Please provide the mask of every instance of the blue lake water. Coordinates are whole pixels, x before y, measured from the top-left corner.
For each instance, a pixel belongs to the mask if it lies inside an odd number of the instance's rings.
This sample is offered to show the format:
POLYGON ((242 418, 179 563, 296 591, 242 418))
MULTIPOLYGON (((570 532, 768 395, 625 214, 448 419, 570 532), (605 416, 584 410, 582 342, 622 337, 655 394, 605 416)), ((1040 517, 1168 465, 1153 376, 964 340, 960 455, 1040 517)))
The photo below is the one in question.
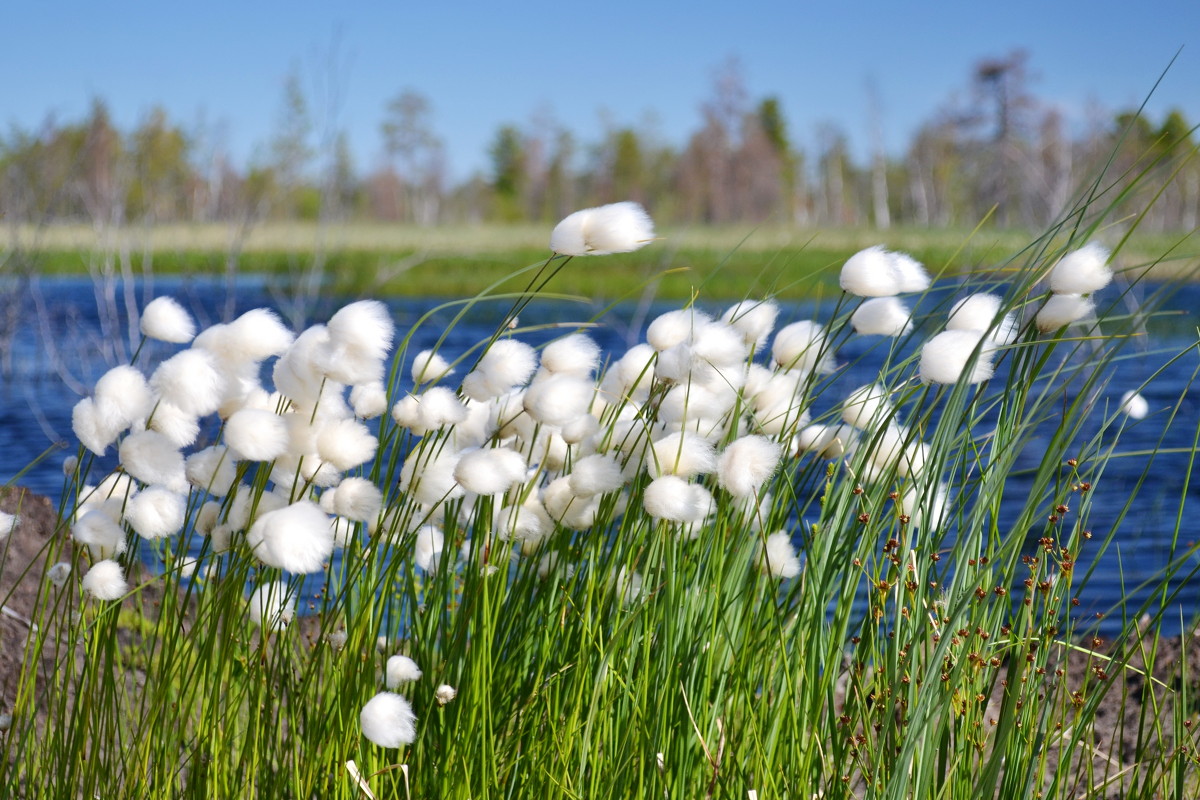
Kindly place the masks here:
MULTIPOLYGON (((154 283, 98 284, 84 278, 59 278, 20 283, 0 276, 0 484, 14 482, 56 499, 62 488, 61 460, 75 449, 71 427, 72 408, 108 367, 127 362, 137 339, 126 310, 166 293, 183 302, 203 327, 260 306, 276 309, 295 329, 324 320, 351 298, 317 297, 302 305, 257 276, 238 276, 234 282, 211 278, 155 279, 154 283), (16 477, 49 448, 58 447, 48 458, 16 477)), ((1200 361, 1195 345, 1200 286, 1182 286, 1165 304, 1174 314, 1147 323, 1147 335, 1130 344, 1095 399, 1099 408, 1149 380, 1143 391, 1152 411, 1146 419, 1130 423, 1122 436, 1120 452, 1137 453, 1155 449, 1163 439, 1171 452, 1157 456, 1111 549, 1095 563, 1087 594, 1091 607, 1080 611, 1109 611, 1125 597, 1130 614, 1147 595, 1133 589, 1159 576, 1172 556, 1178 516, 1179 545, 1200 541, 1200 488, 1183 488, 1194 457, 1191 447, 1200 421, 1200 391, 1191 383, 1200 361), (1191 352, 1163 369, 1170 357, 1191 347, 1191 352)), ((536 303, 522 314, 522 326, 598 322, 589 332, 607 353, 619 354, 641 339, 647 321, 678 304, 624 305, 607 311, 604 303, 536 303)), ((412 352, 432 346, 444 335, 443 354, 458 354, 491 335, 508 310, 509 302, 489 302, 474 307, 457 323, 458 306, 438 310, 412 334, 412 352)), ((1146 468, 1145 456, 1113 458, 1093 499, 1092 526, 1100 536, 1105 524, 1114 524, 1146 468)), ((875 380, 886 343, 877 337, 853 337, 837 352, 839 362, 846 365, 829 388, 830 405, 853 387, 875 380)), ((1170 618, 1189 620, 1200 609, 1200 558, 1186 559, 1170 618)), ((421 297, 388 298, 400 336, 446 299, 421 297)), ((783 307, 779 324, 806 318, 828 321, 832 308, 797 302, 783 307)), ((138 362, 154 364, 178 348, 151 343, 138 362)), ((532 332, 521 338, 535 344, 563 333, 559 328, 532 332)), ((939 305, 943 320, 949 293, 923 299, 926 310, 939 305)), ((1022 476, 1014 474, 1010 490, 1020 496, 1022 476)), ((729 303, 699 304, 717 314, 729 303)), ((1132 295, 1113 302, 1117 308, 1132 303, 1132 295)), ((1041 458, 1031 451, 1031 466, 1041 458)), ((1116 612, 1108 629, 1118 625, 1116 612)))

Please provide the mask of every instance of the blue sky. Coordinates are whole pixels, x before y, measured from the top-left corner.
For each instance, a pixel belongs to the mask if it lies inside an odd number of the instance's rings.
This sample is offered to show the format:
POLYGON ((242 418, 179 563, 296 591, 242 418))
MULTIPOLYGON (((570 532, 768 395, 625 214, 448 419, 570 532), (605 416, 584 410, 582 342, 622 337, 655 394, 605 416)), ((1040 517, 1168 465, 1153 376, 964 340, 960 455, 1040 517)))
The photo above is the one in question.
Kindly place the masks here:
POLYGON ((189 4, 114 1, 9 4, 0 66, 6 85, 0 96, 0 126, 35 127, 51 114, 62 122, 81 118, 94 95, 106 100, 119 126, 130 128, 157 103, 178 123, 219 131, 236 160, 243 162, 268 140, 279 116, 285 78, 295 68, 315 98, 329 85, 337 86, 336 116, 318 108, 318 121, 347 129, 360 170, 374 165, 380 154, 379 124, 386 101, 405 88, 415 88, 433 99, 435 128, 447 143, 450 165, 457 178, 486 167, 486 147, 501 123, 525 124, 547 112, 585 142, 597 140, 604 124, 635 125, 652 115, 663 138, 678 144, 696 128, 717 67, 736 56, 751 98, 778 95, 796 144, 812 145, 818 125, 833 121, 847 131, 858 153, 870 142, 869 84, 877 87, 886 146, 899 151, 917 126, 966 85, 974 62, 1021 47, 1029 51, 1033 93, 1081 126, 1092 109, 1137 106, 1178 51, 1183 50, 1148 105, 1153 119, 1178 106, 1192 123, 1200 121, 1200 2, 1120 3, 1111 0, 989 3, 909 2, 814 3, 761 0, 695 2, 610 0, 606 3, 532 2, 282 2, 213 0, 189 4))

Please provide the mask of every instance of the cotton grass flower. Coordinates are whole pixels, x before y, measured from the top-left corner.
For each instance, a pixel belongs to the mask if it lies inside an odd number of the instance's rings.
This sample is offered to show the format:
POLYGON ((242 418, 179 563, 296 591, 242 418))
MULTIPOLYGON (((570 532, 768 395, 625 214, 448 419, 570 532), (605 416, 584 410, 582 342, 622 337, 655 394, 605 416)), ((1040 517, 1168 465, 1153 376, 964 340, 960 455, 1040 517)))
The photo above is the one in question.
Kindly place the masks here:
POLYGON ((995 350, 990 340, 986 339, 983 331, 969 330, 947 330, 935 336, 922 346, 919 371, 922 382, 951 385, 963 381, 969 384, 979 383, 992 377, 994 369, 992 362, 995 350))
POLYGON ((929 287, 930 281, 921 264, 905 254, 888 251, 881 246, 873 246, 851 256, 844 265, 840 273, 839 284, 846 292, 862 297, 884 297, 902 293, 923 291, 929 287))
POLYGON ((801 566, 791 541, 790 535, 785 531, 778 531, 766 537, 765 542, 760 545, 756 559, 756 566, 760 572, 776 578, 785 579, 795 578, 799 574, 801 566))
POLYGON ((772 355, 776 363, 785 369, 824 375, 834 372, 834 366, 828 348, 825 329, 817 323, 806 319, 788 325, 777 332, 772 344, 772 355))
POLYGON ((226 422, 224 432, 224 441, 238 460, 265 462, 272 461, 287 452, 290 444, 288 426, 284 418, 270 411, 255 409, 243 409, 234 413, 226 422))
POLYGON ((354 386, 350 393, 350 404, 356 417, 363 419, 373 419, 381 416, 388 411, 387 400, 387 394, 382 382, 371 382, 354 386))
POLYGON ((201 417, 216 412, 221 404, 226 387, 226 379, 220 370, 214 356, 206 350, 193 348, 181 352, 162 362, 150 378, 150 384, 164 400, 186 413, 201 417))
POLYGON ((895 337, 900 337, 912 329, 911 315, 907 306, 896 297, 879 297, 866 300, 857 308, 851 316, 850 322, 857 333, 865 335, 871 334, 895 337))
POLYGON ((311 573, 321 571, 324 563, 333 552, 334 541, 329 517, 313 502, 304 500, 258 516, 246 535, 246 541, 257 558, 265 564, 295 573, 311 573))
POLYGON ((101 410, 114 416, 114 422, 122 429, 127 427, 135 421, 149 416, 154 407, 155 398, 143 374, 134 367, 125 365, 112 368, 97 381, 94 392, 95 401, 101 410))
POLYGON ((119 599, 129 590, 122 568, 116 561, 106 559, 94 563, 85 575, 82 581, 82 588, 96 599, 103 601, 111 601, 119 599))
POLYGON ((1015 314, 1009 312, 996 322, 1003 300, 1000 296, 987 293, 975 293, 960 299, 951 309, 946 326, 946 330, 965 330, 988 331, 989 338, 998 345, 1007 345, 1016 340, 1019 329, 1015 314))
POLYGON ((394 749, 412 743, 416 737, 416 718, 410 703, 404 697, 392 692, 381 692, 369 700, 362 708, 360 714, 360 725, 364 736, 373 743, 382 747, 394 749))
POLYGON ((562 255, 581 256, 631 252, 644 246, 655 238, 652 220, 641 205, 634 202, 626 201, 573 212, 558 223, 550 235, 550 250, 562 255))
POLYGON ((1079 294, 1052 294, 1038 312, 1036 316, 1036 324, 1040 331, 1048 333, 1092 316, 1094 312, 1094 304, 1092 300, 1079 294))
POLYGON ((441 684, 435 690, 434 696, 439 705, 443 706, 454 700, 457 695, 457 690, 453 687, 447 684, 441 684))
POLYGON ((124 517, 136 533, 146 540, 157 540, 177 533, 182 529, 186 512, 186 501, 183 496, 160 486, 151 486, 128 500, 124 517))
POLYGON ((214 355, 220 362, 236 367, 258 363, 269 357, 282 355, 296 338, 272 310, 259 308, 248 311, 230 323, 214 325, 202 332, 193 343, 193 347, 206 350, 214 355))
POLYGON ((505 491, 525 477, 526 464, 522 455, 508 448, 485 448, 463 453, 454 469, 454 477, 465 489, 480 495, 495 495, 505 491))
POLYGON ((49 582, 56 587, 60 588, 64 586, 69 578, 72 570, 71 563, 61 561, 52 565, 46 572, 46 577, 49 582))
POLYGON ((1132 419, 1139 420, 1143 419, 1149 414, 1149 404, 1143 396, 1135 391, 1126 391, 1121 398, 1118 407, 1119 412, 1124 414, 1132 419))
POLYGON ((673 475, 664 475, 655 479, 647 486, 643 495, 643 508, 647 514, 656 519, 680 523, 694 523, 703 521, 712 511, 714 504, 710 493, 700 485, 690 483, 680 477, 673 475))
POLYGON ((759 351, 764 347, 777 318, 779 310, 778 305, 770 300, 746 300, 736 304, 725 311, 721 319, 742 334, 745 344, 759 351))
POLYGON ((675 475, 685 479, 713 472, 717 466, 713 443, 701 436, 677 431, 654 442, 646 456, 646 469, 655 478, 665 475, 675 475))
POLYGON ((654 350, 661 352, 691 341, 696 333, 712 322, 711 318, 700 310, 693 308, 685 308, 666 312, 655 318, 646 329, 646 341, 654 350))
POLYGON ((434 443, 434 447, 420 448, 409 454, 401 468, 398 486, 401 491, 412 493, 415 500, 420 503, 431 506, 463 496, 464 489, 456 479, 454 473, 460 454, 450 448, 438 449, 443 443, 434 443))
POLYGON ((417 530, 413 547, 413 559, 415 564, 425 572, 431 572, 436 570, 440 562, 444 548, 444 535, 441 529, 434 525, 423 525, 417 530))
POLYGON ((1111 282, 1113 273, 1107 263, 1110 256, 1109 251, 1102 245, 1096 242, 1092 242, 1077 250, 1067 253, 1052 268, 1049 278, 1050 290, 1057 294, 1089 294, 1101 290, 1111 282))
POLYGON ((717 462, 717 473, 718 485, 736 497, 749 497, 760 491, 762 486, 778 468, 782 451, 779 444, 763 436, 749 435, 734 441, 723 450, 717 462))
POLYGON ((575 333, 547 344, 541 352, 541 368, 550 373, 572 375, 585 378, 591 375, 599 363, 600 355, 599 345, 585 334, 575 333))
POLYGON ((290 623, 294 616, 295 593, 290 591, 286 583, 279 580, 259 585, 247 600, 248 617, 265 631, 281 631, 290 623))
POLYGON ((112 414, 106 414, 93 398, 88 397, 81 400, 72 408, 72 430, 75 436, 85 448, 97 455, 103 456, 107 449, 116 439, 123 430, 119 417, 112 414))
POLYGON ((382 508, 383 502, 382 491, 369 480, 359 477, 350 477, 342 481, 339 485, 325 494, 332 494, 332 509, 333 513, 357 522, 366 522, 377 516, 382 508))
POLYGON ((3 542, 16 528, 19 521, 19 516, 6 512, 0 511, 0 542, 3 542))
POLYGON ((400 655, 393 655, 387 659, 385 667, 385 686, 389 689, 395 689, 402 684, 414 682, 420 679, 423 674, 416 662, 408 656, 400 655))
POLYGON ((544 424, 559 426, 585 413, 590 405, 595 391, 594 385, 589 381, 573 374, 563 373, 555 373, 533 383, 526 391, 523 397, 523 407, 533 419, 544 424))
POLYGON ((88 546, 94 557, 108 558, 124 552, 126 548, 125 532, 113 514, 120 514, 121 500, 108 501, 114 508, 111 513, 108 508, 102 507, 93 508, 80 516, 77 522, 71 527, 71 539, 79 544, 88 546))
POLYGON ((319 367, 325 375, 343 384, 354 385, 381 381, 383 376, 383 362, 391 348, 394 334, 394 324, 385 305, 377 300, 362 300, 348 305, 336 312, 326 325, 329 338, 327 346, 320 352, 318 359, 319 367))
POLYGON ((572 492, 579 497, 588 497, 614 491, 624 486, 625 480, 620 464, 611 456, 603 454, 591 454, 576 461, 568 478, 569 485, 572 492))
POLYGON ((186 492, 187 486, 184 456, 167 438, 156 432, 148 430, 128 435, 120 444, 119 453, 121 464, 131 476, 147 484, 160 484, 181 492, 186 492))
POLYGON ((447 360, 439 354, 431 350, 423 350, 414 357, 410 370, 411 377, 416 385, 437 381, 453 374, 453 370, 447 360))
POLYGON ((185 458, 185 475, 191 485, 204 490, 217 497, 224 497, 229 493, 237 479, 237 468, 234 454, 224 445, 214 445, 196 452, 185 458))
POLYGON ((152 430, 161 434, 174 446, 180 448, 191 446, 198 437, 200 429, 199 420, 196 414, 185 411, 164 400, 160 400, 156 405, 152 415, 146 422, 146 429, 152 430))
POLYGON ((892 407, 889 400, 889 390, 880 384, 870 384, 854 390, 842 404, 841 416, 845 423, 859 430, 867 430, 877 427, 892 416, 892 407))
POLYGON ((462 386, 464 394, 473 399, 483 401, 505 394, 514 387, 526 383, 537 368, 537 355, 533 348, 527 344, 514 339, 502 339, 492 344, 482 357, 474 370, 465 377, 462 386))
POLYGON ((177 301, 167 295, 153 299, 143 309, 140 324, 140 331, 149 338, 170 343, 183 344, 191 341, 195 334, 196 327, 192 318, 177 301))
POLYGON ((343 419, 330 422, 322 426, 316 440, 316 449, 321 460, 331 465, 339 472, 344 472, 355 468, 369 461, 374 457, 378 447, 378 440, 364 424, 354 419, 343 419))

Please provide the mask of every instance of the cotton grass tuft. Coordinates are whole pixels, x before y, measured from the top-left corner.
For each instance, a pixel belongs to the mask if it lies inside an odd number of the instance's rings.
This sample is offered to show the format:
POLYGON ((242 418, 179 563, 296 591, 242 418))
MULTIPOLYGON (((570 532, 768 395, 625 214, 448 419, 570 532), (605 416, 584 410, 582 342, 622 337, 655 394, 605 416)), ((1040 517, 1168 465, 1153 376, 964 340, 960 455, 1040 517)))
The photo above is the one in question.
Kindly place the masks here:
POLYGON ((295 593, 290 591, 286 583, 278 580, 260 585, 252 593, 246 602, 250 620, 266 631, 281 631, 290 623, 294 616, 295 593))
POLYGON ((97 599, 103 601, 112 601, 121 598, 129 589, 121 566, 115 561, 106 559, 94 563, 85 575, 82 581, 82 589, 97 599))
POLYGON ((961 380, 969 384, 975 384, 991 378, 994 370, 992 363, 995 351, 990 341, 986 339, 983 331, 965 330, 947 330, 935 336, 923 345, 921 353, 919 372, 921 378, 925 383, 954 384, 961 380))
POLYGON ((412 743, 416 737, 416 718, 410 703, 400 695, 392 692, 381 692, 369 700, 362 708, 360 714, 360 724, 363 735, 371 742, 381 747, 393 749, 412 743))
POLYGON ((1080 249, 1067 253, 1052 268, 1049 279, 1050 289, 1057 294, 1089 294, 1101 290, 1111 282, 1113 273, 1107 262, 1110 255, 1108 250, 1097 242, 1091 242, 1080 249))
POLYGON ((601 255, 634 251, 653 241, 655 237, 652 220, 640 204, 627 201, 577 211, 569 215, 557 224, 551 233, 550 247, 555 253, 574 256, 601 255))
POLYGON ((177 301, 170 297, 163 296, 151 300, 143 310, 139 325, 142 333, 149 338, 170 343, 183 344, 191 341, 195 334, 196 327, 192 318, 177 301))
POLYGON ((385 686, 389 689, 394 689, 402 684, 414 682, 420 679, 423 674, 416 662, 408 656, 400 655, 393 655, 387 659, 385 667, 385 686))
POLYGON ((332 555, 334 543, 329 517, 313 502, 305 500, 262 514, 257 518, 246 534, 246 541, 258 559, 267 565, 295 573, 312 573, 322 570, 324 561, 332 555))

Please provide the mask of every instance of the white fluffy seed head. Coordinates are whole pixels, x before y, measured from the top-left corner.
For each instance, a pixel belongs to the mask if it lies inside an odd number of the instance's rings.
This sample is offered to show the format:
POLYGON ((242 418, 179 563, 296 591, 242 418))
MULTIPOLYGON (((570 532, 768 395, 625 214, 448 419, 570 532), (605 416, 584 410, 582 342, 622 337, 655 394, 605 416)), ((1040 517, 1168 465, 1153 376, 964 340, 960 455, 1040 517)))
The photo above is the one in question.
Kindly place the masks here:
POLYGON ((383 362, 391 348, 394 334, 394 324, 385 304, 375 300, 362 300, 348 305, 335 313, 326 326, 329 336, 328 346, 321 355, 319 366, 322 372, 336 381, 350 385, 381 381, 383 374, 383 362))
POLYGON ((82 588, 98 600, 105 601, 111 601, 119 599, 127 592, 128 588, 122 568, 116 561, 106 559, 94 563, 85 575, 82 581, 82 588))
POLYGON ((681 523, 695 523, 704 520, 712 510, 713 504, 712 497, 702 486, 691 484, 676 475, 662 475, 647 485, 643 497, 643 508, 652 518, 681 523))
POLYGON ((250 620, 266 631, 278 631, 284 629, 294 617, 295 592, 289 592, 288 585, 280 580, 259 585, 252 593, 246 602, 250 620))
POLYGON ((156 432, 148 430, 128 435, 121 443, 119 449, 120 461, 125 470, 136 479, 148 484, 160 484, 177 491, 186 492, 187 484, 184 457, 180 452, 167 438, 156 432))
POLYGON ((601 255, 634 251, 646 245, 655 238, 652 220, 642 206, 634 202, 626 201, 578 211, 569 215, 557 224, 551 233, 550 247, 554 252, 564 255, 601 255))
POLYGON ((1127 391, 1122 395, 1119 405, 1119 411, 1133 419, 1138 420, 1145 418, 1149 412, 1149 403, 1143 396, 1135 391, 1127 391))
POLYGON ((543 490, 542 499, 545 509, 551 519, 572 530, 588 530, 594 523, 599 507, 600 496, 582 497, 571 491, 569 477, 563 476, 552 481, 543 490))
POLYGON ((772 355, 776 363, 785 369, 820 374, 830 374, 835 369, 829 352, 824 328, 817 323, 809 320, 803 320, 788 325, 777 332, 772 345, 772 355))
POLYGON ((150 384, 164 400, 185 412, 197 416, 204 416, 214 413, 220 406, 226 386, 226 381, 213 355, 206 350, 193 348, 181 352, 161 363, 151 377, 150 384))
POLYGON ((653 443, 646 455, 646 468, 651 476, 674 475, 687 479, 698 475, 712 473, 716 467, 716 458, 713 444, 707 439, 698 435, 682 432, 676 432, 663 437, 653 443))
POLYGON ((267 309, 252 309, 230 323, 211 326, 196 337, 193 347, 209 351, 222 363, 235 367, 258 363, 269 357, 282 354, 293 343, 294 337, 275 313, 267 309))
POLYGON ((246 540, 254 553, 264 564, 295 573, 311 573, 321 571, 324 562, 333 552, 333 534, 328 516, 313 502, 304 500, 279 509, 260 514, 246 534, 246 540))
POLYGON ((118 418, 112 414, 105 414, 92 397, 81 399, 74 407, 72 414, 72 430, 76 437, 89 451, 102 456, 122 431, 118 418))
POLYGON ((369 480, 359 477, 350 477, 345 479, 332 490, 333 499, 332 508, 333 513, 357 522, 369 521, 378 515, 382 507, 382 492, 369 480))
POLYGON ((454 474, 460 453, 436 443, 429 447, 418 448, 408 455, 402 467, 398 486, 403 491, 412 493, 417 502, 431 506, 463 496, 464 492, 463 488, 455 478, 454 474))
POLYGON ((793 578, 800 574, 801 565, 791 541, 790 535, 785 531, 779 531, 766 537, 765 544, 760 546, 756 560, 756 565, 760 572, 777 578, 784 579, 793 578))
POLYGON ((276 390, 292 401, 308 405, 316 403, 322 393, 326 378, 319 368, 319 363, 329 348, 329 333, 325 326, 317 325, 304 330, 274 364, 272 375, 276 390))
POLYGON ((1036 325, 1043 332, 1050 332, 1093 316, 1094 304, 1091 299, 1077 294, 1052 294, 1036 315, 1036 325))
POLYGON ((387 411, 387 396, 385 388, 381 382, 371 382, 354 386, 351 390, 349 400, 355 416, 364 419, 373 419, 379 417, 387 411))
POLYGON ((431 572, 437 569, 442 557, 444 546, 444 535, 441 529, 434 525, 422 525, 416 532, 413 547, 413 559, 415 564, 425 572, 431 572))
POLYGON ((378 447, 378 440, 364 424, 354 419, 343 419, 326 423, 321 428, 316 440, 317 452, 322 461, 331 465, 338 471, 344 472, 359 466, 371 460, 374 456, 378 447))
POLYGON ((16 515, 0 511, 0 543, 2 543, 16 528, 20 518, 16 515))
POLYGON ((551 373, 572 375, 583 378, 589 377, 599 364, 600 352, 599 345, 590 337, 582 333, 575 333, 550 343, 544 347, 541 353, 541 368, 551 373))
POLYGON ((155 404, 155 398, 143 374, 132 366, 125 365, 111 368, 96 384, 94 396, 98 406, 111 408, 118 416, 122 428, 127 427, 135 421, 149 416, 155 404))
POLYGON ((140 324, 140 331, 149 338, 171 343, 182 344, 191 341, 195 333, 195 324, 192 318, 177 301, 170 297, 163 296, 154 299, 143 308, 140 324))
POLYGON ((661 352, 681 344, 691 342, 696 333, 711 323, 711 317, 695 308, 684 308, 663 313, 650 323, 646 332, 647 343, 655 350, 661 352))
POLYGON ((416 718, 410 703, 400 695, 392 692, 381 692, 369 700, 362 708, 360 714, 360 725, 364 736, 373 743, 384 748, 398 748, 413 742, 416 737, 416 718))
POLYGON ((1101 290, 1111 282, 1113 273, 1107 262, 1110 256, 1109 250, 1097 242, 1092 242, 1079 249, 1068 253, 1061 258, 1051 270, 1049 281, 1051 290, 1058 294, 1089 294, 1101 290))
POLYGON ((931 285, 931 279, 925 271, 923 265, 907 254, 898 252, 891 252, 891 267, 897 278, 900 293, 912 293, 925 291, 931 285))
POLYGON ((492 344, 474 370, 465 377, 462 386, 464 393, 472 399, 483 401, 505 394, 514 387, 525 384, 537 369, 537 355, 535 350, 529 345, 514 339, 502 339, 492 344))
POLYGON ((225 443, 233 452, 237 460, 264 462, 273 461, 288 451, 290 443, 288 425, 284 417, 273 412, 259 409, 243 409, 236 412, 226 421, 224 433, 225 443))
POLYGON ((592 401, 595 389, 593 384, 584 378, 568 373, 554 373, 533 382, 526 391, 523 398, 523 407, 535 421, 549 425, 560 426, 586 413, 592 401))
POLYGON ((1014 342, 1019 332, 1019 325, 1014 312, 1007 312, 997 323, 996 318, 999 313, 1003 299, 997 295, 982 293, 976 293, 963 298, 952 307, 946 327, 947 330, 975 330, 988 331, 988 335, 994 344, 1003 346, 1014 342))
POLYGON ((770 300, 745 300, 731 307, 720 318, 740 332, 746 345, 751 346, 758 352, 764 347, 777 318, 779 310, 778 305, 770 300))
POLYGON ((782 450, 779 444, 763 436, 751 435, 736 440, 726 447, 719 457, 717 464, 718 485, 736 497, 750 497, 757 493, 779 466, 782 450))
POLYGON ((438 704, 444 706, 453 700, 457 695, 457 690, 453 687, 447 684, 440 684, 435 690, 435 699, 438 704))
MULTIPOLYGON (((71 536, 75 542, 88 546, 93 555, 99 557, 109 557, 123 553, 126 547, 125 532, 108 508, 103 503, 98 505, 81 515, 72 528, 71 536)), ((115 500, 110 502, 115 508, 115 514, 119 515, 122 502, 115 500)))
POLYGON ((46 577, 49 582, 55 586, 60 588, 65 585, 71 573, 72 569, 71 564, 67 562, 57 562, 47 570, 46 577))
POLYGON ((870 384, 854 390, 842 404, 842 419, 849 425, 860 430, 874 429, 893 417, 888 390, 880 384, 870 384))
POLYGON ((156 540, 178 533, 183 526, 186 510, 186 502, 183 496, 160 486, 152 486, 137 494, 128 501, 124 517, 137 534, 148 540, 156 540))
POLYGON ((576 461, 568 478, 570 489, 576 496, 587 497, 617 490, 624 485, 625 480, 620 464, 612 456, 601 454, 591 454, 576 461))
POLYGON ((216 497, 224 497, 232 492, 237 481, 237 463, 232 452, 224 445, 214 445, 196 452, 185 459, 185 475, 189 484, 216 497))
POLYGON ((385 668, 385 684, 388 689, 394 689, 402 684, 414 682, 420 679, 423 674, 416 662, 408 656, 400 655, 394 655, 388 658, 385 668))
POLYGON ((895 295, 900 292, 899 278, 893 270, 891 254, 881 246, 872 246, 855 254, 848 259, 840 272, 839 283, 844 291, 862 297, 879 297, 895 295))
POLYGON ((822 458, 840 458, 855 439, 854 429, 847 425, 814 424, 802 428, 797 435, 793 445, 798 452, 810 452, 822 458))
POLYGON ((497 538, 503 541, 518 540, 525 546, 535 546, 554 529, 554 523, 539 500, 532 499, 522 505, 505 507, 497 514, 494 529, 497 538))
POLYGON ((851 316, 850 322, 857 333, 865 335, 878 335, 899 337, 911 330, 911 315, 907 306, 894 296, 867 299, 861 303, 851 316))
POLYGON ((922 382, 952 385, 962 380, 969 384, 976 384, 992 377, 993 371, 994 345, 981 330, 947 330, 935 336, 922 346, 919 371, 922 382))
POLYGON ((506 491, 515 483, 522 480, 525 476, 526 464, 521 454, 510 449, 502 448, 484 448, 464 453, 458 461, 454 471, 455 478, 465 489, 480 495, 494 495, 506 491))
POLYGON ((415 384, 433 382, 454 374, 448 361, 439 354, 431 350, 420 351, 414 358, 411 367, 411 376, 415 384))
POLYGON ((147 421, 146 427, 161 434, 173 445, 180 448, 192 445, 198 437, 200 428, 198 417, 194 414, 183 410, 163 399, 155 407, 152 415, 147 421))

